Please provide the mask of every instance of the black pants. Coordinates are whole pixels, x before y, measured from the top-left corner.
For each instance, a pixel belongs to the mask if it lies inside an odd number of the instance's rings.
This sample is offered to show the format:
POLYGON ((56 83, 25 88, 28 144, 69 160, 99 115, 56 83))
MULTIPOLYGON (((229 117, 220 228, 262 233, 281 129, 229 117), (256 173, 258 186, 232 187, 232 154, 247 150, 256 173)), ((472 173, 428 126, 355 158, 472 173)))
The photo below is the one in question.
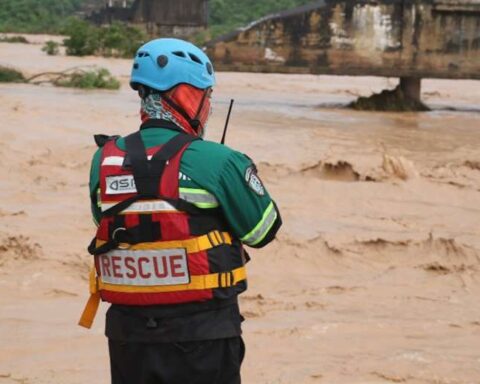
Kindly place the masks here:
POLYGON ((241 337, 223 339, 189 342, 167 343, 134 343, 109 340, 109 344, 112 384, 241 384, 240 369, 245 352, 245 348, 241 337))

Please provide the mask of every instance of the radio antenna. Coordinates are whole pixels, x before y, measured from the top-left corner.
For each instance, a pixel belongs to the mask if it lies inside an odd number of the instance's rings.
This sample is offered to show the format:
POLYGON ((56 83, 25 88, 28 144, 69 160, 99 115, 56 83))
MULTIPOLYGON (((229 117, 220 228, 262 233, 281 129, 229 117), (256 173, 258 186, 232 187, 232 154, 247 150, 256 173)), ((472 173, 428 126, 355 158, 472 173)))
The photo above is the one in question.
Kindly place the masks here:
POLYGON ((228 112, 224 129, 221 141, 221 145, 225 143, 226 135, 228 127, 231 114, 234 102, 234 99, 231 99, 229 108, 228 112))

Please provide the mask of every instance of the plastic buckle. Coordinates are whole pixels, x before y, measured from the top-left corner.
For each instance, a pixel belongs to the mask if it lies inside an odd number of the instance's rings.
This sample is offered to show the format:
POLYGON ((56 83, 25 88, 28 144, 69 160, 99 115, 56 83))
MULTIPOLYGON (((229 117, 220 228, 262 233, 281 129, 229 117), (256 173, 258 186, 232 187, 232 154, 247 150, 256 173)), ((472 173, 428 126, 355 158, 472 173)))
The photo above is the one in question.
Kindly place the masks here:
POLYGON ((228 271, 230 272, 220 272, 218 276, 218 282, 219 288, 226 288, 230 287, 234 285, 234 275, 232 271, 228 271))
POLYGON ((211 246, 214 247, 216 247, 217 243, 216 245, 216 239, 215 239, 213 234, 211 233, 213 232, 209 232, 206 234, 211 246))
POLYGON ((220 240, 221 238, 221 243, 219 244, 225 244, 227 243, 224 235, 223 232, 219 231, 216 232, 218 233, 220 240))

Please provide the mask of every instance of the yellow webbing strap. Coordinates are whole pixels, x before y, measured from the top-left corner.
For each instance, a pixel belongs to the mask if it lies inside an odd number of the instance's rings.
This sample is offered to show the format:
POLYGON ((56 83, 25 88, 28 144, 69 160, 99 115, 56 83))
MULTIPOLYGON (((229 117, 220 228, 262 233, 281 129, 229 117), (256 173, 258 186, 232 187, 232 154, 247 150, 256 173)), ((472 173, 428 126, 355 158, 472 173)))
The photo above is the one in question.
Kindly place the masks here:
POLYGON ((89 281, 90 291, 90 296, 82 314, 78 324, 83 327, 90 329, 92 325, 98 309, 100 301, 100 294, 98 291, 96 272, 95 267, 92 267, 90 271, 89 281))
POLYGON ((137 293, 155 293, 176 292, 221 288, 229 287, 234 285, 241 281, 246 279, 246 267, 241 267, 229 272, 208 274, 206 275, 195 275, 191 276, 191 281, 187 284, 162 286, 145 286, 119 285, 104 283, 99 279, 98 284, 100 290, 106 290, 114 292, 137 293))
MULTIPOLYGON (((246 269, 243 267, 236 269, 231 272, 195 276, 191 276, 191 282, 188 284, 169 286, 131 286, 115 285, 103 283, 97 278, 94 266, 90 272, 90 296, 78 324, 83 327, 87 328, 91 328, 98 309, 101 298, 99 290, 102 289, 115 292, 138 293, 151 293, 211 289, 229 287, 234 285, 241 281, 246 279, 246 269)), ((228 232, 213 231, 208 234, 187 240, 154 242, 150 243, 141 243, 133 245, 127 244, 121 244, 119 248, 134 250, 169 249, 174 248, 185 248, 188 254, 210 249, 223 244, 232 244, 232 238, 228 232)), ((97 240, 97 247, 103 245, 105 241, 97 240)))
MULTIPOLYGON (((224 288, 232 286, 243 280, 246 280, 246 267, 240 267, 231 272, 217 273, 205 275, 191 276, 191 281, 189 284, 170 286, 128 286, 105 284, 95 277, 94 278, 98 285, 99 289, 103 289, 115 292, 136 293, 152 293, 180 291, 197 290, 207 289, 224 288)), ((100 292, 92 292, 83 312, 80 320, 79 325, 86 328, 91 328, 100 303, 100 292)))
POLYGON ((100 301, 100 293, 98 292, 94 294, 91 294, 82 314, 78 324, 79 325, 85 328, 90 329, 92 325, 98 309, 100 301))
MULTIPOLYGON (((147 250, 170 249, 182 248, 186 249, 187 253, 194 253, 210 249, 223 244, 232 245, 232 240, 231 235, 227 232, 213 231, 208 234, 190 239, 184 240, 167 241, 153 242, 133 244, 134 245, 121 243, 118 248, 133 250, 147 250)), ((96 245, 97 248, 106 243, 105 241, 97 240, 96 245)))

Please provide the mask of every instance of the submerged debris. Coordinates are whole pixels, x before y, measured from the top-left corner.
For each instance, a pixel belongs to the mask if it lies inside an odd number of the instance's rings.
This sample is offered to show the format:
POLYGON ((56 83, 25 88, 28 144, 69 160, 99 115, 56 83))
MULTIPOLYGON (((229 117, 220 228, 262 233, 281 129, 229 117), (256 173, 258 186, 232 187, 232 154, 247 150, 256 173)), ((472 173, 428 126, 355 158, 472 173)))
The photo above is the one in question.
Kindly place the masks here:
POLYGON ((0 82, 8 82, 27 83, 36 85, 45 84, 50 84, 62 87, 69 87, 87 89, 105 89, 116 90, 120 88, 120 83, 107 69, 89 66, 69 68, 63 71, 55 72, 43 72, 27 78, 19 71, 12 68, 4 67, 0 66, 0 82))
POLYGON ((360 97, 355 101, 349 104, 349 107, 357 110, 374 111, 395 111, 399 112, 414 111, 428 111, 430 110, 422 101, 406 96, 399 85, 394 90, 385 90, 380 93, 372 95, 368 97, 360 97))

